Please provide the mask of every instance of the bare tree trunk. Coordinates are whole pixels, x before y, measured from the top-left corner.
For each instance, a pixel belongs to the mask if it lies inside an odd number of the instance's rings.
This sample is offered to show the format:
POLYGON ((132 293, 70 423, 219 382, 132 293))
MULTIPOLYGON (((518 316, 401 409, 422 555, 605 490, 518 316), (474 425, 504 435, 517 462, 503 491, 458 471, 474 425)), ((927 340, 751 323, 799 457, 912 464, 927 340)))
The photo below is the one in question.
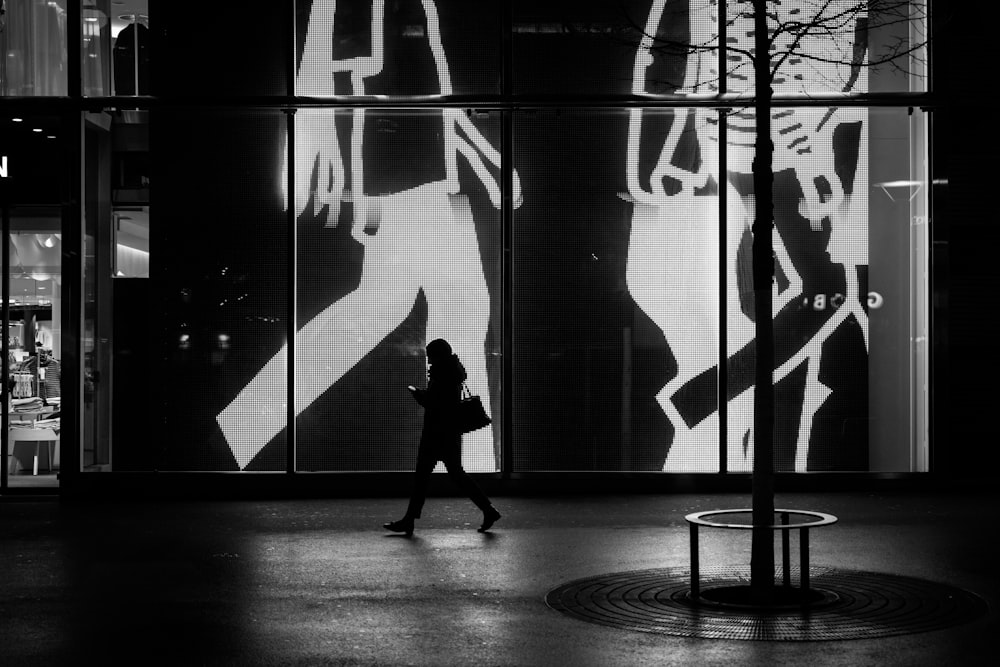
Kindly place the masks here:
POLYGON ((774 272, 772 231, 773 225, 773 144, 771 140, 771 102, 772 98, 766 0, 754 0, 755 60, 755 101, 756 138, 753 171, 755 214, 753 226, 753 275, 755 314, 755 383, 753 428, 754 432, 752 498, 751 592, 756 602, 765 604, 772 599, 774 584, 774 564, 773 533, 768 527, 774 520, 774 479, 773 456, 774 424, 774 398, 773 383, 774 351, 772 287, 774 272))

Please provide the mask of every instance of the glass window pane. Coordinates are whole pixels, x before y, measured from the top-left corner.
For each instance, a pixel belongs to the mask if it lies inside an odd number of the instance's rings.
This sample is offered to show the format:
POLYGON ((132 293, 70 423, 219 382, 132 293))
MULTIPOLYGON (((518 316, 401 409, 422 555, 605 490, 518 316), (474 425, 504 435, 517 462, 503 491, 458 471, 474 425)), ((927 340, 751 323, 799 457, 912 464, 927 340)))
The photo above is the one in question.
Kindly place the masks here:
MULTIPOLYGON (((670 364, 670 376, 654 397, 661 413, 670 423, 672 433, 662 469, 671 472, 707 472, 719 470, 718 373, 719 339, 719 201, 717 144, 711 140, 717 126, 718 112, 707 109, 677 109, 657 112, 648 110, 630 112, 630 143, 635 141, 636 126, 643 122, 637 150, 631 145, 626 167, 633 203, 628 249, 627 278, 630 295, 638 308, 633 320, 635 349, 642 355, 632 365, 636 384, 649 381, 648 368, 670 364), (648 342, 662 338, 667 348, 651 358, 640 335, 645 329, 648 342), (638 166, 638 181, 632 176, 634 161, 638 166)), ((643 435, 637 424, 635 436, 643 435)))
POLYGON ((111 25, 113 72, 113 94, 121 96, 150 94, 150 73, 152 50, 148 0, 112 0, 112 16, 111 25))
MULTIPOLYGON (((926 89, 925 52, 926 32, 924 3, 913 2, 859 3, 855 0, 807 1, 775 4, 769 23, 774 42, 771 54, 772 66, 778 65, 772 84, 775 96, 883 92, 921 91, 926 89)), ((754 49, 754 21, 750 0, 739 0, 728 3, 726 90, 730 93, 750 96, 754 90, 753 66, 748 56, 754 49)))
POLYGON ((561 94, 572 95, 645 94, 664 95, 715 92, 717 81, 718 10, 715 0, 672 0, 583 3, 566 0, 518 0, 514 5, 513 46, 514 54, 513 77, 515 94, 561 94))
MULTIPOLYGON (((456 109, 418 111, 303 109, 296 114, 296 211, 299 217, 298 332, 296 346, 297 467, 302 470, 409 470, 415 463, 423 413, 405 387, 425 385, 424 345, 435 338, 447 339, 467 370, 469 387, 495 416, 500 414, 499 355, 502 344, 500 300, 501 239, 499 177, 500 114, 467 113, 456 109)), ((499 457, 500 419, 492 426, 463 436, 463 465, 471 472, 497 471, 499 457)))
MULTIPOLYGON (((285 95, 288 91, 287 66, 291 53, 291 9, 287 2, 249 3, 238 0, 224 0, 205 7, 172 1, 155 3, 153 16, 148 26, 152 32, 151 42, 158 51, 149 55, 151 94, 182 97, 255 96, 285 95)), ((133 94, 121 88, 116 94, 133 94)), ((140 40, 145 31, 139 30, 140 40)))
POLYGON ((8 201, 21 204, 35 204, 57 205, 66 194, 64 181, 53 165, 64 165, 66 146, 62 132, 62 119, 57 115, 35 115, 9 111, 0 118, 0 135, 2 142, 0 150, 0 194, 8 201))
POLYGON ((875 63, 868 70, 868 89, 872 92, 924 92, 929 90, 928 46, 929 42, 928 21, 930 12, 926 0, 912 0, 908 3, 898 3, 890 1, 869 2, 867 63, 875 63))
MULTIPOLYGON (((163 426, 156 468, 168 470, 286 470, 285 436, 287 376, 282 348, 287 338, 287 227, 279 185, 282 145, 285 135, 285 116, 278 111, 206 112, 156 110, 151 119, 151 145, 157 147, 151 189, 155 200, 150 243, 159 258, 151 267, 151 287, 163 312, 154 315, 164 363, 151 389, 162 398, 163 426)), ((142 447, 146 438, 135 438, 142 447)))
POLYGON ((61 167, 66 163, 65 127, 59 116, 25 114, 0 118, 0 134, 3 138, 0 158, 0 214, 7 230, 8 273, 3 278, 10 293, 4 307, 8 382, 4 394, 10 428, 3 433, 2 448, 6 453, 3 483, 12 487, 57 488, 61 457, 60 434, 64 355, 62 317, 64 275, 62 257, 65 180, 59 177, 61 167))
POLYGON ((67 94, 67 23, 66 0, 8 0, 4 5, 5 12, 0 15, 0 82, 0 96, 62 96, 67 94))
POLYGON ((868 113, 868 250, 870 258, 866 299, 869 322, 869 428, 870 438, 869 469, 875 471, 927 471, 929 467, 928 447, 929 363, 929 308, 928 257, 930 252, 928 194, 927 116, 921 112, 910 114, 904 109, 870 109, 868 113))
MULTIPOLYGON (((926 198, 921 130, 908 120, 906 110, 826 109, 812 108, 775 111, 775 219, 776 293, 774 302, 776 423, 775 468, 786 471, 915 470, 926 464, 924 415, 917 407, 927 402, 922 385, 909 383, 926 371, 926 281, 922 263, 926 257, 926 198)), ((729 144, 728 297, 729 470, 751 471, 755 332, 751 262, 753 206, 752 149, 729 144)), ((753 118, 737 114, 730 118, 731 131, 751 128, 753 118)))
POLYGON ((11 233, 9 237, 10 271, 7 277, 10 293, 8 329, 9 398, 5 392, 10 427, 4 441, 9 456, 6 460, 8 481, 11 487, 58 487, 58 472, 60 465, 60 422, 62 350, 61 309, 62 304, 61 235, 61 216, 59 207, 13 207, 9 212, 11 233))
MULTIPOLYGON (((839 109, 802 108, 774 110, 772 117, 774 143, 774 247, 776 270, 773 311, 775 346, 775 466, 777 470, 864 470, 867 466, 868 439, 867 434, 867 317, 861 295, 867 269, 867 189, 859 186, 866 180, 867 154, 860 140, 866 114, 865 110, 839 109)), ((738 111, 728 118, 729 220, 727 229, 729 298, 728 303, 728 468, 733 471, 752 470, 756 321, 752 276, 753 179, 752 175, 754 115, 738 111)))
POLYGON ((710 145, 698 151, 696 126, 705 120, 690 110, 530 111, 515 117, 515 161, 524 188, 523 203, 514 213, 513 298, 513 449, 515 470, 718 470, 718 428, 698 417, 714 413, 716 398, 714 371, 718 357, 718 214, 717 159, 710 145), (690 381, 706 371, 711 381, 693 386, 690 381), (692 426, 682 436, 677 425, 686 417, 692 426))
POLYGON ((297 0, 297 94, 304 96, 430 96, 460 94, 494 94, 499 93, 501 57, 501 4, 492 2, 471 3, 464 0, 426 0, 422 2, 337 2, 333 0, 297 0))
POLYGON ((82 92, 84 96, 103 96, 111 94, 111 61, 112 23, 109 14, 112 0, 79 0, 81 5, 81 69, 83 81, 82 92))

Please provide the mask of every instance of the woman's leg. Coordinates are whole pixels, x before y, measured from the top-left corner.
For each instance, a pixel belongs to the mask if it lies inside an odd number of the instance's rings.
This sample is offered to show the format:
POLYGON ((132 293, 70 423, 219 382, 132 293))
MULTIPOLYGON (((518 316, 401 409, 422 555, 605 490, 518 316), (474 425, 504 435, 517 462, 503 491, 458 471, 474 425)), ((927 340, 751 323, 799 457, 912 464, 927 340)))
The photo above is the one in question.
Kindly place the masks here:
POLYGON ((462 465, 460 448, 442 459, 451 478, 483 513, 496 512, 489 499, 481 490, 471 477, 465 471, 462 465))
POLYGON ((437 461, 431 456, 424 453, 426 448, 421 447, 418 456, 417 463, 415 468, 411 496, 405 518, 414 519, 420 518, 423 506, 425 502, 427 489, 430 477, 437 461))

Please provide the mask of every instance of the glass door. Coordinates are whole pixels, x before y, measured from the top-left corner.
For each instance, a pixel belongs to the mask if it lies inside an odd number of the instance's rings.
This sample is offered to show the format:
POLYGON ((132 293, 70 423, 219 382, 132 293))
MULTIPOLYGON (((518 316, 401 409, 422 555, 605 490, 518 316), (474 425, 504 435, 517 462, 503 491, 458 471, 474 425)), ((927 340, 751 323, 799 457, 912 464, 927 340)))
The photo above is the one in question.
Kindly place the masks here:
POLYGON ((58 116, 26 115, 0 117, 3 140, 3 164, 0 200, 4 235, 8 238, 8 250, 3 262, 2 353, 6 360, 3 372, 2 448, 5 461, 0 479, 1 489, 58 488, 60 460, 63 342, 62 311, 63 275, 62 264, 63 198, 61 171, 63 160, 62 124, 58 116))
POLYGON ((57 487, 60 464, 60 420, 62 348, 61 299, 62 285, 61 256, 61 208, 48 206, 9 206, 5 216, 8 225, 8 265, 6 275, 7 307, 4 314, 5 354, 7 360, 6 403, 7 409, 5 434, 7 457, 5 469, 8 487, 57 487))

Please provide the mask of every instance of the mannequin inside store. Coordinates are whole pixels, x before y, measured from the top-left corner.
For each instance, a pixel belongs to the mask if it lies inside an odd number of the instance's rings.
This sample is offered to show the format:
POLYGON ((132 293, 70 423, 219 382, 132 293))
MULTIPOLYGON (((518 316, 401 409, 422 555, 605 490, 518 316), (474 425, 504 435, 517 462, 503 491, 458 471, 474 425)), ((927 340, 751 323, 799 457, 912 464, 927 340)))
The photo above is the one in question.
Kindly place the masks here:
MULTIPOLYGON (((0 202, 8 238, 4 315, 7 380, 3 388, 5 465, 2 474, 3 486, 10 489, 54 489, 59 487, 61 432, 63 341, 63 229, 70 213, 65 207, 59 167, 68 155, 61 137, 66 118, 26 114, 1 119, 5 161, 0 202)), ((130 288, 117 289, 116 278, 147 278, 149 274, 148 112, 107 110, 84 114, 84 301, 84 326, 80 351, 83 362, 82 469, 110 469, 110 385, 115 292, 128 293, 130 288)), ((84 97, 130 96, 148 94, 148 0, 82 0, 82 72, 84 97)), ((60 96, 66 94, 66 8, 69 1, 5 0, 0 41, 0 97, 60 96), (46 34, 50 39, 25 42, 23 35, 46 34)))

